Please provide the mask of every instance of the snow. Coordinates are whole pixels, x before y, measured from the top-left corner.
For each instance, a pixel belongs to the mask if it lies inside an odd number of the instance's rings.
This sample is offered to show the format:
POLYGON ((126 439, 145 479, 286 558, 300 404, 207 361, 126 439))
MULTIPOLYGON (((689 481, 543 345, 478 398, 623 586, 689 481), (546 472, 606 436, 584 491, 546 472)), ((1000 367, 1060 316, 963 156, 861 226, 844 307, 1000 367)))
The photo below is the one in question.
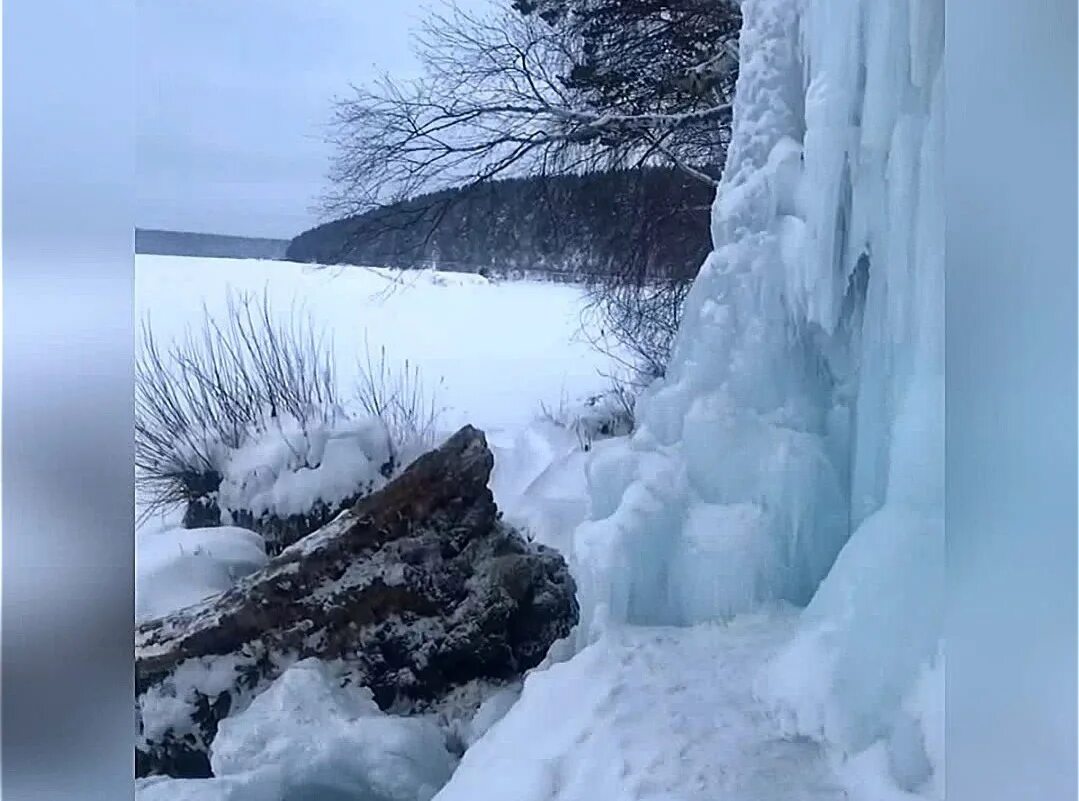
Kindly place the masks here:
POLYGON ((491 446, 496 457, 490 485, 494 496, 507 521, 524 531, 534 540, 568 554, 571 550, 573 532, 588 516, 590 498, 587 491, 586 470, 589 459, 617 444, 617 439, 597 439, 592 442, 588 451, 583 450, 581 441, 574 431, 542 419, 535 421, 512 438, 499 439, 491 446))
MULTIPOLYGON (((270 261, 140 255, 136 256, 136 312, 148 318, 161 349, 200 325, 205 309, 212 315, 224 314, 230 293, 267 294, 272 309, 283 315, 302 310, 332 339, 338 383, 347 394, 370 355, 385 352, 388 366, 408 364, 418 371, 422 388, 440 412, 437 435, 448 435, 467 422, 483 429, 497 458, 492 487, 501 508, 511 517, 519 505, 529 506, 514 518, 560 543, 583 516, 584 484, 562 487, 573 495, 559 519, 547 520, 557 503, 537 505, 522 498, 528 484, 556 460, 568 458, 582 444, 576 432, 540 419, 542 407, 559 405, 586 418, 589 411, 576 408, 577 400, 603 394, 609 387, 610 359, 594 350, 581 332, 585 295, 579 286, 532 281, 492 282, 481 276, 428 270, 404 272, 373 268, 334 268, 270 261)), ((301 426, 285 419, 223 460, 222 508, 280 515, 296 514, 321 500, 330 505, 348 496, 356 486, 379 483, 384 445, 361 414, 337 420, 301 426)), ((143 527, 163 527, 174 522, 175 517, 144 522, 143 527)))
POLYGON ((135 600, 137 620, 154 618, 197 603, 226 590, 239 578, 263 567, 268 562, 263 541, 258 534, 241 528, 223 527, 195 529, 145 527, 137 531, 135 600))
POLYGON ((229 290, 269 296, 272 309, 284 316, 294 309, 310 314, 333 340, 338 378, 343 388, 352 387, 369 352, 377 359, 384 347, 388 365, 408 363, 418 370, 425 389, 444 410, 440 426, 449 433, 470 422, 493 437, 503 432, 510 437, 533 421, 543 403, 552 404, 564 397, 577 400, 607 390, 608 381, 599 372, 610 372, 609 359, 595 351, 580 333, 583 289, 572 285, 527 281, 492 282, 478 275, 419 271, 402 272, 382 269, 321 267, 285 262, 156 256, 136 255, 136 315, 148 315, 160 345, 182 338, 186 329, 200 325, 204 306, 215 316, 224 312, 229 290))
MULTIPOLYGON (((188 659, 180 664, 167 680, 152 687, 140 696, 138 708, 141 737, 146 741, 158 739, 171 729, 177 732, 187 732, 191 727, 192 714, 196 711, 200 695, 214 699, 222 693, 233 689, 233 680, 236 672, 250 666, 253 660, 247 656, 234 654, 216 656, 188 659)), ((232 698, 233 709, 246 699, 232 698)))
POLYGON ((881 717, 881 709, 896 710, 923 666, 936 650, 943 596, 943 561, 938 552, 943 534, 940 519, 905 514, 889 505, 866 520, 841 556, 804 616, 805 627, 762 683, 766 695, 777 694, 796 717, 798 731, 823 737, 856 751, 887 735, 887 717, 881 717), (805 665, 827 665, 829 669, 811 680, 805 665))
POLYGON ((135 798, 139 801, 286 801, 282 791, 280 776, 270 770, 212 779, 173 779, 165 777, 153 777, 135 780, 135 798))
POLYGON ((278 419, 274 425, 228 454, 224 464, 218 502, 222 510, 240 510, 252 513, 256 519, 264 515, 282 518, 307 513, 319 502, 333 506, 355 494, 358 487, 369 491, 385 483, 381 468, 390 461, 390 445, 385 427, 377 420, 362 417, 325 422, 278 419))
POLYGON ((426 801, 446 780, 454 767, 439 730, 432 722, 419 718, 396 718, 382 714, 368 689, 340 685, 340 679, 318 660, 303 660, 289 669, 241 714, 222 720, 211 753, 211 764, 216 776, 234 775, 261 765, 281 765, 288 781, 310 793, 321 784, 327 798, 335 788, 342 797, 381 799, 388 801, 426 801))
POLYGON ((441 732, 433 722, 420 718, 396 718, 381 713, 367 688, 344 685, 340 675, 317 659, 298 661, 241 712, 222 720, 211 750, 212 779, 140 781, 136 795, 141 801, 180 798, 204 801, 226 799, 242 801, 428 801, 451 774, 455 762, 446 749, 441 732))
POLYGON ((749 685, 762 664, 791 633, 796 621, 792 613, 782 610, 741 618, 729 624, 707 624, 684 628, 613 627, 570 660, 528 675, 519 702, 466 752, 455 775, 437 797, 438 801, 699 801, 838 801, 845 798, 818 746, 806 739, 789 739, 754 705, 749 685))
POLYGON ((910 736, 917 741, 914 745, 920 746, 925 760, 924 768, 929 772, 930 795, 944 799, 946 774, 945 753, 945 660, 942 649, 931 663, 923 667, 921 674, 904 702, 904 711, 912 726, 910 736))
POLYGON ((521 690, 521 685, 512 685, 501 689, 491 694, 478 708, 469 722, 464 741, 466 746, 471 746, 476 742, 504 717, 519 699, 521 690))

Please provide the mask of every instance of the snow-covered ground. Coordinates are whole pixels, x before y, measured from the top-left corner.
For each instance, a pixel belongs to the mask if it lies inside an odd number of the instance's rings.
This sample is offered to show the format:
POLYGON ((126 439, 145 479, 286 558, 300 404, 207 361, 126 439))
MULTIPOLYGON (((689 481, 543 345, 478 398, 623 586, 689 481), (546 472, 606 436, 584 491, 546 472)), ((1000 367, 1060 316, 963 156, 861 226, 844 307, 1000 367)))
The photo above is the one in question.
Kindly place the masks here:
POLYGON ((616 627, 568 661, 529 675, 518 704, 464 755, 458 770, 438 797, 439 801, 807 801, 839 801, 846 798, 819 746, 807 739, 785 737, 773 720, 763 714, 751 691, 756 674, 793 632, 797 619, 789 610, 745 616, 727 624, 715 623, 689 627, 616 627))
POLYGON ((578 286, 528 281, 492 282, 478 275, 424 271, 405 272, 363 268, 317 267, 285 262, 140 255, 136 257, 136 316, 149 316, 155 337, 165 342, 201 325, 203 304, 215 315, 223 314, 229 289, 261 296, 266 292, 275 311, 286 317, 293 309, 307 314, 333 338, 338 376, 343 387, 351 386, 368 351, 376 361, 383 347, 391 366, 407 361, 418 369, 425 388, 436 396, 445 430, 455 430, 468 422, 484 430, 493 441, 512 436, 535 419, 542 403, 552 407, 607 388, 609 383, 599 372, 612 370, 610 360, 592 348, 580 330, 584 296, 578 286))

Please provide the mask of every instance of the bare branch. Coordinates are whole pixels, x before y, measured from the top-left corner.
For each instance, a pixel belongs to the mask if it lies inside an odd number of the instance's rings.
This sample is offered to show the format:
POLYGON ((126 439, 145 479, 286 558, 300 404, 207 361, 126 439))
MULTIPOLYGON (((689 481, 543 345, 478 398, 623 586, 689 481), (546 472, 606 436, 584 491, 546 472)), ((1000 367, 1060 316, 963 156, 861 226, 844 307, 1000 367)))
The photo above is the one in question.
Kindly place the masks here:
POLYGON ((338 103, 331 136, 337 155, 330 173, 335 192, 325 200, 328 212, 350 216, 424 193, 506 177, 552 171, 607 168, 636 162, 674 165, 710 186, 717 181, 704 166, 722 163, 722 129, 730 119, 731 105, 726 100, 679 110, 639 108, 637 102, 598 108, 590 99, 569 89, 565 76, 573 70, 577 55, 567 33, 538 19, 508 12, 488 18, 453 7, 430 18, 417 37, 418 55, 426 71, 420 79, 404 82, 385 76, 372 87, 355 89, 352 97, 338 103))

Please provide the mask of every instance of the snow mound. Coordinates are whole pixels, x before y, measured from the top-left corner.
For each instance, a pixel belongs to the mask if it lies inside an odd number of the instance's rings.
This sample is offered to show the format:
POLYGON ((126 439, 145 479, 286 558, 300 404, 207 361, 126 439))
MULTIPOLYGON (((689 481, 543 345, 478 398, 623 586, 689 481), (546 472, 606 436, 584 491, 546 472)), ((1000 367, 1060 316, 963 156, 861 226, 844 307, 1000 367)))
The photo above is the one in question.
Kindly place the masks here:
POLYGON ((237 775, 270 763, 283 767, 288 784, 327 799, 335 796, 374 801, 427 801, 448 778, 454 766, 438 727, 425 719, 392 717, 381 713, 368 689, 344 686, 323 663, 313 659, 298 662, 253 701, 244 712, 221 723, 211 751, 211 764, 217 776, 237 775))
POLYGON ((232 526, 195 529, 171 528, 155 530, 140 530, 137 535, 135 600, 137 620, 156 618, 202 601, 228 589, 241 577, 259 569, 268 562, 262 538, 254 532, 232 526))
POLYGON ((276 771, 269 770, 236 776, 208 779, 172 779, 165 777, 154 777, 135 780, 135 798, 139 801, 293 801, 284 796, 281 778, 276 771))
POLYGON ((223 511, 241 510, 259 518, 265 516, 281 518, 308 513, 319 504, 331 507, 361 492, 369 492, 385 482, 385 467, 390 462, 391 450, 386 428, 379 420, 367 417, 343 418, 338 420, 301 422, 291 419, 275 418, 272 424, 228 455, 219 492, 219 505, 223 511))
POLYGON ((516 684, 498 689, 481 703, 469 720, 464 739, 465 746, 470 747, 484 735, 509 712, 520 697, 521 685, 516 684))
POLYGON ((367 689, 349 685, 329 667, 315 658, 296 663, 240 713, 222 721, 211 751, 212 779, 166 780, 141 780, 136 791, 140 801, 181 798, 196 801, 412 801, 429 801, 449 777, 455 764, 436 725, 426 719, 392 717, 381 712, 367 689))
POLYGON ((581 442, 575 432, 548 420, 536 420, 512 438, 492 438, 492 449, 495 455, 495 464, 490 485, 495 498, 507 521, 524 532, 535 541, 556 549, 565 555, 572 553, 573 531, 587 518, 590 504, 586 475, 586 467, 591 455, 616 446, 616 439, 600 439, 593 442, 589 451, 582 450, 581 442))

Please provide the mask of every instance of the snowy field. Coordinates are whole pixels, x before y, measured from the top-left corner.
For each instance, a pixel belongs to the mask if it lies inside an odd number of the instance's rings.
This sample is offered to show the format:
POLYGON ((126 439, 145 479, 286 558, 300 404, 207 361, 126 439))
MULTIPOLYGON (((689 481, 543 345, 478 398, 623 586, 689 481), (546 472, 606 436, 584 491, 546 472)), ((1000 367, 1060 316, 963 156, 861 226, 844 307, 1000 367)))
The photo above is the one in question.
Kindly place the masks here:
POLYGON ((408 362, 418 368, 423 381, 444 411, 441 424, 450 431, 468 422, 484 430, 492 440, 521 429, 537 416, 541 403, 551 406, 605 389, 609 383, 599 373, 612 369, 608 359, 592 348, 580 330, 583 298, 579 287, 539 282, 489 282, 482 276, 428 271, 406 272, 358 268, 322 268, 285 262, 140 255, 136 257, 136 316, 149 316, 155 336, 163 342, 201 324, 203 303, 215 315, 222 314, 229 289, 257 295, 267 292, 274 310, 285 316, 294 308, 309 315, 333 337, 341 386, 355 380, 357 365, 370 353, 376 360, 382 347, 392 365, 408 362))

